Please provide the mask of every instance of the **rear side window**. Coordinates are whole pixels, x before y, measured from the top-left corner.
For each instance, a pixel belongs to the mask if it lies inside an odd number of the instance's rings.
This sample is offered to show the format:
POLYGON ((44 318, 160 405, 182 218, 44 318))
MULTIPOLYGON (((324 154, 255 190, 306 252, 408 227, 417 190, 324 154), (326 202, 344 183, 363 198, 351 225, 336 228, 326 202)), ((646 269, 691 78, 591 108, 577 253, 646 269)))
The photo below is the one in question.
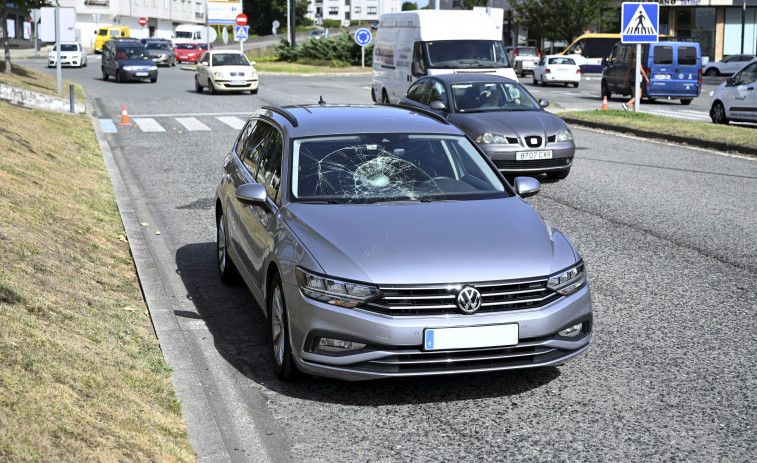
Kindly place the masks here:
POLYGON ((687 46, 683 46, 678 48, 678 57, 679 65, 697 65, 697 49, 694 47, 687 46))
POLYGON ((407 98, 416 101, 421 102, 427 84, 426 80, 415 84, 411 87, 407 94, 407 98))
POLYGON ((671 65, 673 64, 673 46, 658 46, 654 48, 654 64, 671 65))

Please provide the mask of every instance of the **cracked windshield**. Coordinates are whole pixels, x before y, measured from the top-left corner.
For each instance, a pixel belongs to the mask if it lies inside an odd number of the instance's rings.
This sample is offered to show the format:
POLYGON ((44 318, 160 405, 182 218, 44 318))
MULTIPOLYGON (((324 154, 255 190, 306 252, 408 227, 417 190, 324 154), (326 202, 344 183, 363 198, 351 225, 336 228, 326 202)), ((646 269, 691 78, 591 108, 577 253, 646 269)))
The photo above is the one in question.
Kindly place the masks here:
POLYGON ((292 191, 298 202, 368 203, 372 202, 412 200, 416 201, 482 199, 509 197, 501 181, 478 151, 464 137, 402 134, 365 134, 367 135, 321 137, 294 141, 292 191))

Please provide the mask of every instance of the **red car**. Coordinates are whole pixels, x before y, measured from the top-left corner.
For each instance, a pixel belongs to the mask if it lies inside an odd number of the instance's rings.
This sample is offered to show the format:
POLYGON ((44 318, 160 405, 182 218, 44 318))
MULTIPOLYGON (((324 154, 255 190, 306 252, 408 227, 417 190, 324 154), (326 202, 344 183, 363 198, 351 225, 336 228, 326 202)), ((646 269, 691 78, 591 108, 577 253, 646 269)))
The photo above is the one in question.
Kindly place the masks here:
POLYGON ((201 54, 205 52, 200 48, 198 44, 194 43, 179 43, 174 48, 176 55, 176 61, 180 63, 183 62, 192 62, 197 63, 201 54))

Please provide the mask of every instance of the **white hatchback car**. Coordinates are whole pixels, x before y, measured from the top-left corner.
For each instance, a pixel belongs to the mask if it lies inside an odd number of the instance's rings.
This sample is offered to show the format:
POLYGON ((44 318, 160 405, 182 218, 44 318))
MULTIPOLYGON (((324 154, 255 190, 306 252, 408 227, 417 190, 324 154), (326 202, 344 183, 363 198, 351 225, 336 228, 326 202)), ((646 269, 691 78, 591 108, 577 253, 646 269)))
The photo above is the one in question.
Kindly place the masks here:
MULTIPOLYGON (((60 46, 61 66, 68 66, 83 67, 87 66, 87 56, 86 52, 80 44, 76 42, 61 42, 60 46)), ((52 67, 56 66, 58 52, 57 51, 57 46, 54 46, 50 51, 48 55, 48 67, 52 67)))
POLYGON ((710 109, 710 117, 714 123, 727 124, 731 121, 746 122, 757 122, 757 59, 754 59, 717 87, 712 94, 710 109))
POLYGON ((574 87, 578 87, 581 79, 581 73, 580 68, 572 58, 559 55, 547 55, 542 57, 538 64, 533 69, 533 84, 539 83, 543 86, 549 83, 558 83, 566 85, 572 84, 574 87))

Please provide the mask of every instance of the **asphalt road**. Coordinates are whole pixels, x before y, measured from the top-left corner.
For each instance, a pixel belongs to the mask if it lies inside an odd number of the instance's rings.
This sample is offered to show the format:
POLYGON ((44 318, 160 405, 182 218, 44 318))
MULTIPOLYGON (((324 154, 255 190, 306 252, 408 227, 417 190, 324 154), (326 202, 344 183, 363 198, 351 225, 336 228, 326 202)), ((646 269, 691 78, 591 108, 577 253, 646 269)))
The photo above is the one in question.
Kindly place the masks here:
POLYGON ((219 118, 242 118, 263 104, 316 103, 321 95, 329 103, 370 103, 369 79, 364 76, 262 76, 259 95, 195 95, 191 72, 161 68, 158 83, 124 84, 98 81, 99 68, 93 61, 88 69, 65 71, 65 78, 82 82, 95 102, 95 117, 119 122, 123 104, 132 119, 153 119, 165 132, 144 132, 135 124, 105 135, 142 229, 169 310, 169 322, 177 326, 187 350, 170 353, 175 371, 193 370, 197 382, 175 383, 192 441, 201 461, 313 461, 320 462, 471 461, 751 461, 757 452, 755 434, 757 316, 757 160, 576 128, 577 157, 569 178, 558 182, 543 181, 542 193, 528 200, 536 210, 568 236, 587 263, 594 298, 595 336, 591 349, 563 367, 488 374, 353 383, 310 378, 294 384, 280 383, 270 369, 265 321, 245 287, 224 287, 218 280, 215 264, 214 189, 221 176, 221 163, 238 131, 219 118), (209 130, 191 130, 179 121, 193 117, 209 130))

